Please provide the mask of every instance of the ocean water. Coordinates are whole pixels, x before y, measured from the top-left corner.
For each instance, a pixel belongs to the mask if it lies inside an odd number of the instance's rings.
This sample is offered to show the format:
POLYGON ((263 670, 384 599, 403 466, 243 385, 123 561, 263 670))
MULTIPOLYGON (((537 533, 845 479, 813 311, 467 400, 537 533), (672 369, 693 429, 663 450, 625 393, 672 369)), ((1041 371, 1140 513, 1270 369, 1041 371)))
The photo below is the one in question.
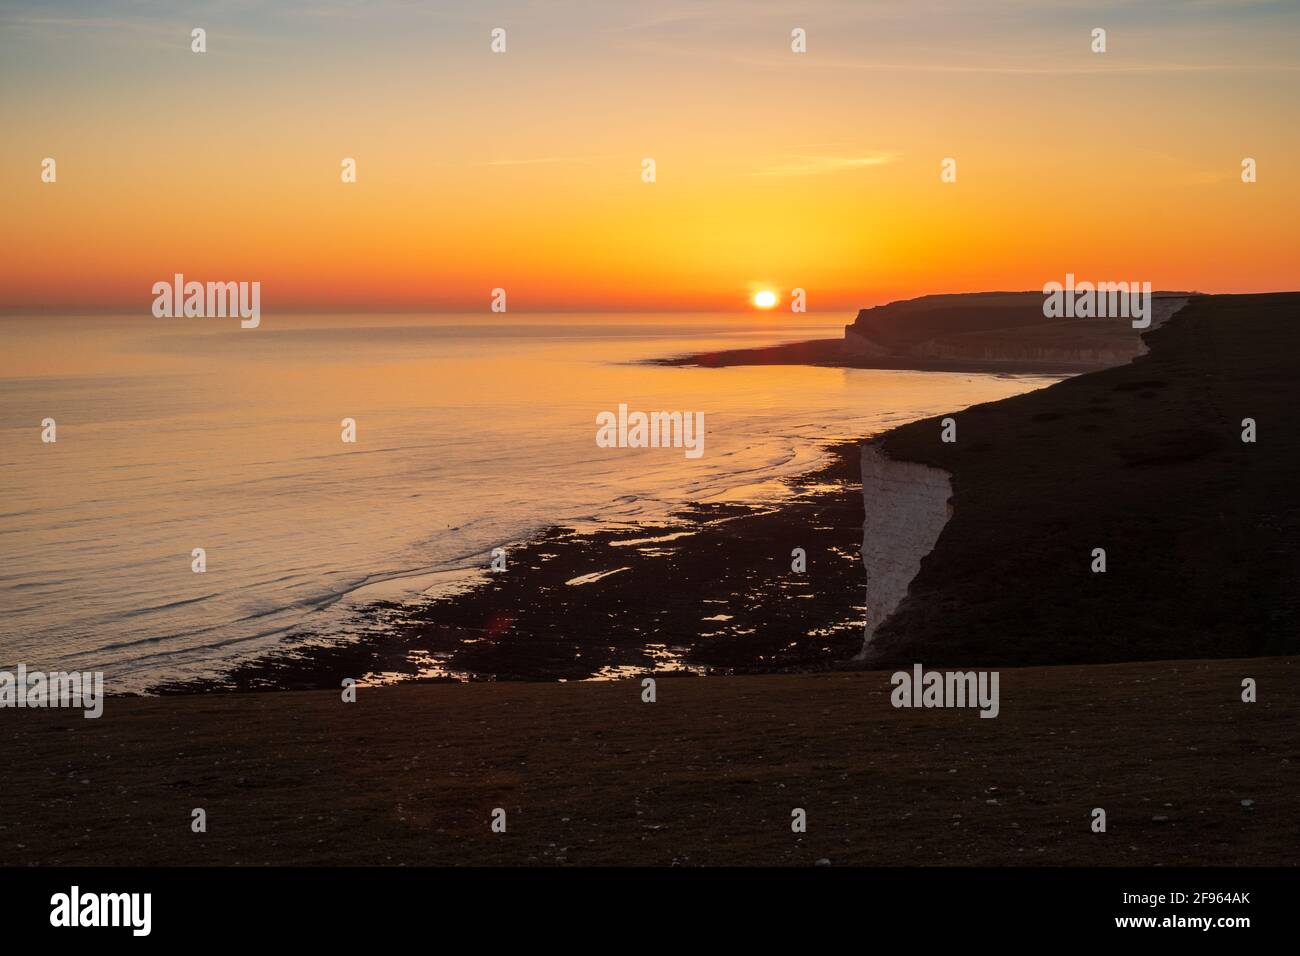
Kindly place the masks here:
POLYGON ((0 318, 0 434, 0 667, 104 670, 112 691, 140 691, 159 681, 216 675, 301 629, 347 637, 358 606, 376 598, 414 599, 464 580, 487 565, 490 551, 552 523, 655 522, 686 501, 779 497, 779 479, 814 467, 827 440, 870 435, 897 423, 1041 387, 1052 378, 791 367, 700 369, 640 365, 647 358, 840 335, 843 316, 627 315, 266 316, 258 329, 240 330, 237 320, 21 316, 0 318), (634 410, 705 412, 704 454, 692 460, 679 449, 601 449, 595 444, 596 416, 622 403, 634 410), (341 441, 343 418, 357 420, 357 442, 341 441), (193 548, 206 549, 207 572, 191 571, 193 548), (56 420, 57 442, 42 443, 41 422, 56 420))

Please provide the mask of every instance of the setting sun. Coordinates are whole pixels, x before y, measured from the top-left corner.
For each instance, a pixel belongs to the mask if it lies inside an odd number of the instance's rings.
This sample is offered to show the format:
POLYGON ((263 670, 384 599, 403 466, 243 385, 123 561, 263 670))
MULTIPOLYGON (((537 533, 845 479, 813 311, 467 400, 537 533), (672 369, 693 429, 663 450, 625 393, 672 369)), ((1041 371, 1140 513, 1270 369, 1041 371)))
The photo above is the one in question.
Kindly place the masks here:
POLYGON ((764 309, 769 309, 776 305, 777 299, 775 293, 769 290, 762 290, 755 294, 753 300, 755 306, 764 309))

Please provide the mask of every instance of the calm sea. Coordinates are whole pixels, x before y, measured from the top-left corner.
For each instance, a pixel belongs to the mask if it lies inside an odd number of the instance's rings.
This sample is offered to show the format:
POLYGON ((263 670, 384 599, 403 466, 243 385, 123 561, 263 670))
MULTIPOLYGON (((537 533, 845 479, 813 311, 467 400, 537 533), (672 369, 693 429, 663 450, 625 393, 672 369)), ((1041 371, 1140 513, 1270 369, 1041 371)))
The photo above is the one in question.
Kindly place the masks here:
POLYGON ((0 319, 0 429, 0 667, 105 670, 112 690, 140 690, 162 680, 215 675, 301 628, 346 637, 357 606, 376 597, 411 599, 487 565, 490 550, 551 523, 653 522, 687 500, 761 499, 782 494, 779 478, 812 468, 828 439, 866 436, 896 423, 1029 390, 1053 379, 795 367, 696 369, 636 364, 645 358, 841 335, 844 316, 592 315, 264 317, 260 329, 240 330, 237 320, 17 316, 0 319), (595 443, 597 413, 629 409, 705 412, 705 454, 689 460, 680 449, 600 449, 595 443), (357 421, 357 443, 341 441, 343 418, 357 421), (191 571, 194 548, 206 549, 207 572, 191 571), (56 420, 57 442, 43 444, 41 422, 56 420))

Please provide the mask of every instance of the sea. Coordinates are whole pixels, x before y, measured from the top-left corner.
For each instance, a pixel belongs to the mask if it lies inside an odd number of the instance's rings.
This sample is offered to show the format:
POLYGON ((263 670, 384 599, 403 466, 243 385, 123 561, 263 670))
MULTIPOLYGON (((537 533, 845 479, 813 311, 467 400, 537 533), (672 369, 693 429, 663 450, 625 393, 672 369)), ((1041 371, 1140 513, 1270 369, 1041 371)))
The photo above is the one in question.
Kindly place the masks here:
POLYGON ((104 671, 110 692, 145 692, 160 683, 216 676, 302 632, 348 641, 359 633, 358 610, 375 600, 416 601, 474 583, 493 553, 549 525, 655 525, 687 501, 776 501, 789 493, 781 479, 816 468, 831 441, 871 436, 896 424, 1043 387, 1052 377, 775 366, 705 368, 653 365, 656 358, 843 335, 840 314, 505 314, 264 316, 258 329, 242 329, 237 319, 22 315, 0 317, 0 668, 104 671), (680 448, 601 448, 596 441, 598 414, 630 411, 704 413, 704 453, 691 458, 680 448), (347 419, 354 423, 355 441, 344 441, 347 419))

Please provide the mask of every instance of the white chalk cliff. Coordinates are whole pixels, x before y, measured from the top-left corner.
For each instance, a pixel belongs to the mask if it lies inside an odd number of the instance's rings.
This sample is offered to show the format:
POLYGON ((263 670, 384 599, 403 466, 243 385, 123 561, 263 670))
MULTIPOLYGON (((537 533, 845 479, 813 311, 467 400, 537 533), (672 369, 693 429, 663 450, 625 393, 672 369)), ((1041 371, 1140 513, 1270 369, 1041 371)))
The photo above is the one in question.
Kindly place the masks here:
MULTIPOLYGON (((869 658, 875 632, 903 602, 925 556, 934 548, 943 529, 952 514, 950 473, 918 463, 889 459, 875 442, 867 442, 862 449, 862 478, 865 512, 862 555, 867 577, 866 609, 867 613, 863 646, 856 659, 869 658)), ((1135 336, 1132 349, 1080 351, 1035 349, 1018 346, 994 352, 956 350, 950 353, 932 343, 923 343, 913 350, 919 355, 934 357, 950 355, 964 358, 1085 361, 1106 367, 1124 363, 1149 351, 1144 341, 1135 336)), ((1189 296, 1163 292, 1152 299, 1151 328, 1160 327, 1187 304, 1189 296)), ((877 347, 864 338, 857 344, 861 351, 877 347)), ((852 337, 852 325, 846 331, 846 338, 852 337)))
POLYGON ((931 551, 952 512, 950 501, 952 491, 949 472, 926 465, 889 459, 875 443, 866 443, 862 451, 862 478, 865 512, 862 554, 867 576, 866 595, 867 614, 863 648, 857 658, 865 658, 876 630, 894 611, 904 599, 925 555, 931 551))

